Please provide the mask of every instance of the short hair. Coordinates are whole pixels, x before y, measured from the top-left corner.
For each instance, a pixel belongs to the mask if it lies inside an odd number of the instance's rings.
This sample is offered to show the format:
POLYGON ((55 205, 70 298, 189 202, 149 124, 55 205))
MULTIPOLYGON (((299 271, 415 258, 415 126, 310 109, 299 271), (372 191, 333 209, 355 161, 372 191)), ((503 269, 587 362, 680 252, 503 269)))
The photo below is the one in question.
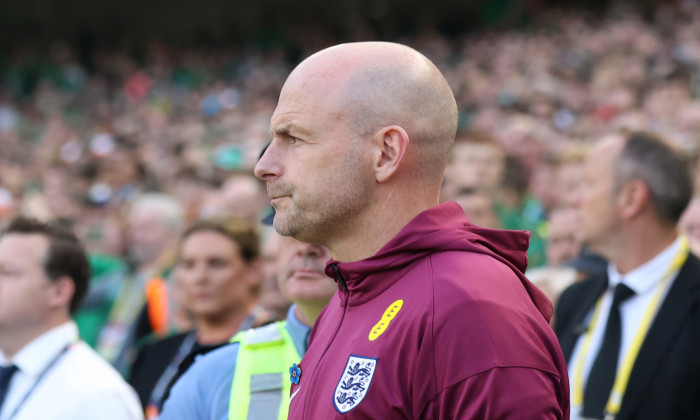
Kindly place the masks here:
POLYGON ((653 133, 639 131, 623 132, 626 140, 624 147, 617 160, 615 176, 615 191, 619 191, 625 183, 633 179, 638 179, 644 182, 649 190, 650 201, 659 218, 675 224, 689 203, 693 193, 693 183, 690 173, 687 158, 670 145, 666 140, 653 133))
POLYGON ((577 163, 585 163, 590 154, 590 147, 584 143, 573 141, 575 142, 568 143, 566 147, 555 156, 555 163, 559 166, 577 163))
POLYGON ((184 212, 182 206, 178 200, 168 194, 167 193, 145 193, 137 197, 132 204, 130 210, 130 216, 136 212, 143 209, 155 209, 163 215, 164 221, 177 229, 181 229, 184 223, 184 212))
POLYGON ((8 227, 4 230, 4 234, 23 234, 30 235, 35 234, 44 236, 50 241, 43 262, 43 269, 49 280, 54 281, 63 276, 70 278, 76 287, 70 303, 70 313, 73 314, 78 308, 87 290, 90 274, 90 268, 86 253, 81 243, 74 233, 66 226, 57 222, 45 223, 32 218, 19 217, 12 220, 8 227))
MULTIPOLYGON (((206 231, 218 232, 239 246, 241 258, 248 264, 260 258, 260 236, 256 224, 246 218, 230 216, 215 216, 209 218, 203 219, 196 222, 187 229, 181 236, 180 244, 184 243, 186 239, 194 233, 206 231)), ((253 291, 254 296, 258 294, 260 287, 256 287, 253 291)))

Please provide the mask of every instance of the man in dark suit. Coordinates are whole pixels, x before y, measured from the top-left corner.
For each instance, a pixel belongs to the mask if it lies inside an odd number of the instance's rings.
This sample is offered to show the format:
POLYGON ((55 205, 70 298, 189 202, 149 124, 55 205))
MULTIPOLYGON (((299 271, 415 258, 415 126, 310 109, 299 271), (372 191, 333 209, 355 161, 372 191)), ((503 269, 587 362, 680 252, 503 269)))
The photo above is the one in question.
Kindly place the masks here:
POLYGON ((568 364, 571 387, 571 419, 608 419, 623 420, 700 419, 700 260, 688 252, 687 240, 677 234, 676 225, 692 194, 692 182, 685 160, 660 138, 650 133, 629 132, 605 137, 592 152, 587 163, 579 229, 582 241, 610 262, 606 274, 591 277, 573 285, 564 292, 559 300, 555 328, 568 364))

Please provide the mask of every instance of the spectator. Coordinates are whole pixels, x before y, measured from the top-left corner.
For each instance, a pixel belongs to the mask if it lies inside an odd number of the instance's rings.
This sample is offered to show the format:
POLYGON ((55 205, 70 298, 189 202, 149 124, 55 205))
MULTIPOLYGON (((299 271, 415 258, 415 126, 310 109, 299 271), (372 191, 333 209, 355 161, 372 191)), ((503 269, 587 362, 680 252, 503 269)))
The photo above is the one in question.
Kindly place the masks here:
POLYGON ((454 199, 460 206, 468 217, 470 222, 478 226, 492 228, 499 228, 500 224, 494 211, 492 197, 484 191, 470 188, 464 188, 458 192, 454 199))
POLYGON ((174 306, 172 295, 167 292, 167 281, 175 261, 175 252, 173 248, 184 222, 180 204, 170 196, 163 194, 149 193, 143 195, 135 200, 130 210, 127 229, 127 246, 130 269, 124 275, 110 310, 108 321, 101 331, 97 350, 120 371, 126 375, 134 357, 134 346, 138 340, 153 332, 164 335, 174 326, 181 330, 185 325, 176 325, 182 315, 174 306))
POLYGON ((526 270, 527 277, 545 293, 555 307, 561 293, 577 279, 577 269, 569 265, 571 261, 579 256, 581 247, 576 235, 576 229, 580 215, 577 209, 569 208, 555 208, 550 212, 546 240, 547 265, 526 270))
MULTIPOLYGON (((266 228, 263 232, 263 238, 261 248, 263 263, 263 271, 264 275, 259 305, 267 311, 271 313, 276 320, 284 320, 291 303, 282 293, 279 287, 278 276, 279 254, 281 250, 281 237, 270 226, 266 226, 266 228)), ((270 218, 268 223, 272 224, 272 218, 270 218)), ((262 221, 265 222, 267 218, 262 221)))
POLYGON ((116 420, 143 419, 136 395, 115 370, 79 339, 77 327, 70 318, 85 293, 89 276, 89 266, 82 246, 72 233, 60 227, 20 218, 13 221, 0 239, 0 280, 1 284, 0 325, 1 373, 0 418, 22 420, 45 419, 112 419, 116 420))
POLYGON ((253 311, 261 287, 262 271, 259 249, 259 236, 255 227, 249 220, 231 217, 207 219, 197 222, 185 231, 180 241, 180 257, 174 273, 175 295, 180 307, 188 314, 194 326, 194 330, 174 335, 143 347, 138 354, 131 371, 130 382, 137 392, 148 418, 154 418, 158 415, 170 384, 188 368, 196 355, 207 353, 227 343, 240 330, 247 330, 257 323, 253 311))
POLYGON ((525 168, 517 157, 508 155, 505 161, 505 170, 501 188, 500 198, 496 203, 494 207, 495 212, 498 217, 500 226, 504 229, 513 230, 525 230, 531 233, 528 251, 528 265, 533 268, 545 264, 545 242, 546 216, 539 200, 529 193, 525 168))
POLYGON ((547 240, 546 251, 548 265, 556 267, 560 266, 567 261, 572 259, 578 256, 581 248, 579 241, 576 235, 576 229, 579 219, 579 213, 578 209, 570 208, 558 208, 551 211, 549 217, 548 232, 546 236, 547 240))
POLYGON ((681 231, 687 235, 689 242, 690 249, 696 256, 700 255, 700 197, 695 196, 685 210, 679 221, 679 227, 681 231))
POLYGON ((254 418, 258 420, 274 420, 286 417, 289 403, 289 367, 298 362, 306 351, 312 326, 336 289, 334 283, 324 274, 324 266, 329 257, 328 251, 321 246, 302 243, 289 237, 280 239, 280 245, 277 269, 277 279, 281 293, 295 304, 288 311, 286 321, 256 329, 236 336, 233 343, 215 351, 198 360, 174 387, 171 395, 165 404, 161 420, 222 420, 232 418, 254 418), (274 376, 274 389, 262 388, 254 391, 252 377, 274 376), (283 337, 275 347, 270 343, 261 347, 261 341, 270 337, 283 337), (282 360, 277 359, 280 352, 290 355, 288 359, 282 360), (270 349, 276 352, 266 356, 270 349))
POLYGON ((240 217, 246 217, 256 222, 263 211, 269 208, 269 201, 267 198, 264 185, 250 173, 244 174, 236 174, 229 177, 222 186, 220 192, 222 198, 223 212, 229 214, 240 217))
POLYGON ((691 197, 693 187, 686 161, 678 152, 657 136, 642 132, 628 132, 605 137, 593 151, 586 166, 584 193, 581 202, 581 220, 578 231, 583 243, 610 261, 606 274, 589 278, 573 285, 562 294, 558 305, 556 328, 568 364, 571 385, 572 419, 614 417, 621 420, 635 419, 692 418, 700 414, 696 397, 698 389, 694 386, 700 360, 697 350, 698 298, 696 292, 700 261, 688 251, 687 241, 676 233, 677 222, 691 197))
MULTIPOLYGON (((454 194, 466 188, 481 190, 493 197, 498 198, 505 168, 505 154, 501 146, 495 139, 480 133, 465 133, 457 136, 451 152, 450 159, 445 171, 445 180, 446 188, 454 194)), ((450 194, 447 199, 452 199, 450 194)))

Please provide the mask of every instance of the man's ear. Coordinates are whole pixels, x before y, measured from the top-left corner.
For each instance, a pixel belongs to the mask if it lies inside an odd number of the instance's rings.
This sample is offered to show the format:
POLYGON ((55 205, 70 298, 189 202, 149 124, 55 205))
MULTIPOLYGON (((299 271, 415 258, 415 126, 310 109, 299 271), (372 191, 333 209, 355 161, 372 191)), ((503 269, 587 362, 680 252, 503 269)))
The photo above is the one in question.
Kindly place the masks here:
POLYGON ((70 307, 70 303, 75 293, 75 285, 71 278, 67 276, 61 276, 52 281, 52 288, 50 296, 50 305, 54 307, 60 307, 64 306, 68 308, 70 307))
POLYGON ((624 219, 632 219, 642 212, 649 201, 649 189, 645 182, 638 179, 636 179, 627 183, 620 192, 618 201, 621 207, 621 214, 624 219))
POLYGON ((405 157, 409 144, 409 138, 407 133, 402 127, 394 125, 383 128, 376 133, 375 137, 376 145, 379 146, 372 162, 376 180, 381 183, 386 181, 394 175, 397 171, 405 157))

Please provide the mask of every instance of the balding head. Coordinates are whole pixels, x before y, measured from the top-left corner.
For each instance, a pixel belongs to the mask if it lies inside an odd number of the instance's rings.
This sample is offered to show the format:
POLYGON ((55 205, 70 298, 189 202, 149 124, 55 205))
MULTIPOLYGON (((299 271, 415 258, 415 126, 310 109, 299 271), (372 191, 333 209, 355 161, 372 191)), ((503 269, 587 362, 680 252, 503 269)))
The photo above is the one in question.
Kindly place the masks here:
POLYGON ((290 75, 282 89, 277 107, 271 119, 272 141, 255 168, 255 175, 264 180, 276 211, 274 226, 280 234, 301 240, 325 245, 338 257, 356 258, 369 255, 420 212, 437 204, 444 169, 457 126, 457 109, 454 97, 444 77, 428 59, 414 50, 397 44, 371 42, 341 45, 324 50, 306 59, 290 75), (361 239, 360 235, 375 232, 379 225, 382 230, 382 237, 361 239), (368 249, 357 252, 359 244, 368 249))
POLYGON ((409 136, 411 145, 407 164, 418 170, 417 180, 441 178, 457 128, 458 113, 455 98, 446 80, 434 64, 418 51, 403 45, 385 42, 362 42, 338 45, 321 51, 309 57, 292 72, 285 86, 308 88, 315 85, 322 91, 329 110, 333 110, 338 120, 346 122, 358 138, 369 137, 384 127, 395 125, 403 128, 409 136))

